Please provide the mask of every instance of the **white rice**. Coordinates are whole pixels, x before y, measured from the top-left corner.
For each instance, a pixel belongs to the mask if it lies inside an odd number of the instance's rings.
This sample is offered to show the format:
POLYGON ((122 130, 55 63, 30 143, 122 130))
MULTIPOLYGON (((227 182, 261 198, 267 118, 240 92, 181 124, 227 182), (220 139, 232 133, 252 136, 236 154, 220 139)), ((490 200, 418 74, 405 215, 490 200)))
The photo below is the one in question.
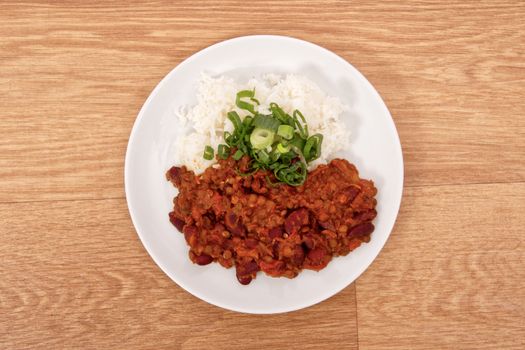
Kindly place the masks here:
POLYGON ((197 104, 189 108, 183 107, 177 114, 180 123, 186 127, 190 127, 192 131, 179 138, 175 150, 174 157, 179 165, 184 165, 197 173, 201 173, 216 161, 208 161, 203 158, 203 151, 206 145, 211 145, 216 152, 218 144, 223 143, 223 131, 233 131, 233 127, 227 116, 228 111, 236 110, 242 119, 247 113, 238 109, 235 105, 236 92, 242 90, 255 88, 255 96, 259 101, 258 111, 262 113, 269 113, 268 108, 271 102, 277 103, 285 112, 292 114, 295 109, 301 111, 307 122, 310 134, 321 133, 323 137, 321 157, 310 164, 309 170, 320 164, 326 163, 333 158, 338 151, 348 148, 350 140, 350 131, 345 127, 340 115, 349 108, 337 98, 328 96, 314 83, 304 76, 291 74, 284 76, 272 74, 266 74, 257 79, 252 79, 244 83, 237 82, 227 76, 211 77, 203 73, 199 81, 197 97, 197 104))

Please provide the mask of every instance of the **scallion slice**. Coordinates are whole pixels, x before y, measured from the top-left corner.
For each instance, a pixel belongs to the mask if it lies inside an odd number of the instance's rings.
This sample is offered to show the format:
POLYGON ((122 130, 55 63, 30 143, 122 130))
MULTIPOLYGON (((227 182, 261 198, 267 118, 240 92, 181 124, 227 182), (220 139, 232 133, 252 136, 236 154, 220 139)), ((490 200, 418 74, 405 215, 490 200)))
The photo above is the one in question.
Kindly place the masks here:
POLYGON ((305 144, 303 151, 304 156, 307 162, 309 162, 318 158, 319 158, 321 150, 321 146, 323 138, 324 137, 320 134, 315 134, 310 137, 305 144))
POLYGON ((305 119, 301 112, 298 110, 294 110, 293 114, 293 118, 297 127, 299 131, 300 136, 304 139, 308 139, 308 127, 305 119), (302 123, 298 120, 301 119, 302 123))
POLYGON ((276 149, 279 153, 286 153, 290 151, 290 145, 285 145, 282 143, 278 143, 276 149))
POLYGON ((279 105, 275 103, 270 103, 270 105, 269 106, 273 116, 277 118, 281 123, 291 125, 293 126, 293 119, 289 115, 285 113, 279 105))
MULTIPOLYGON (((320 156, 322 140, 322 135, 318 134, 309 137, 306 119, 299 110, 294 110, 292 116, 288 114, 276 103, 270 103, 269 108, 271 113, 266 115, 256 112, 256 107, 260 103, 255 97, 255 90, 244 90, 238 92, 236 98, 236 107, 250 113, 243 118, 235 111, 227 112, 227 117, 232 123, 234 128, 232 132, 224 131, 224 144, 218 145, 217 156, 221 159, 227 159, 231 156, 236 162, 245 156, 250 157, 249 163, 242 168, 248 172, 242 173, 237 169, 237 173, 241 176, 249 176, 259 170, 273 172, 273 177, 281 183, 285 183, 294 186, 302 185, 306 181, 308 163, 320 156)), ((206 145, 203 156, 206 160, 213 160, 215 155, 212 147, 206 145)), ((266 175, 267 181, 271 179, 266 175)))
POLYGON ((258 160, 259 161, 264 164, 268 164, 270 160, 270 157, 268 153, 264 150, 260 150, 255 154, 257 154, 258 160))
POLYGON ((270 155, 271 162, 274 163, 278 161, 281 155, 282 154, 274 150, 270 155))
POLYGON ((205 149, 203 154, 203 158, 207 160, 212 160, 214 157, 214 151, 212 147, 210 146, 205 146, 205 149))
POLYGON ((230 149, 227 145, 223 144, 220 144, 218 147, 218 154, 221 159, 226 159, 229 157, 230 153, 230 149))
POLYGON ((241 109, 246 110, 253 114, 255 113, 255 110, 254 105, 241 99, 246 98, 250 98, 250 99, 254 98, 255 92, 254 90, 242 90, 237 93, 236 98, 236 106, 241 109))
POLYGON ((267 129, 259 128, 255 128, 252 132, 250 136, 250 142, 253 148, 257 150, 261 150, 264 149, 269 146, 272 145, 274 138, 275 133, 267 129))
POLYGON ((241 150, 237 150, 232 157, 233 159, 237 161, 241 159, 244 154, 241 150))
POLYGON ((306 141, 298 134, 296 133, 292 139, 289 143, 293 146, 297 147, 299 149, 303 149, 306 141))
POLYGON ((253 121, 254 118, 250 117, 251 116, 246 116, 243 120, 242 122, 243 126, 248 127, 250 127, 252 125, 253 121))
POLYGON ((254 119, 253 124, 254 124, 256 128, 265 129, 275 132, 277 131, 280 125, 280 122, 276 119, 271 116, 264 115, 260 114, 257 114, 254 119))
POLYGON ((227 115, 228 119, 231 121, 234 126, 234 128, 236 131, 241 129, 242 124, 241 120, 239 116, 236 111, 230 111, 232 112, 228 112, 227 115))
POLYGON ((277 134, 287 140, 291 140, 293 138, 294 134, 294 129, 292 126, 283 124, 278 127, 277 134))

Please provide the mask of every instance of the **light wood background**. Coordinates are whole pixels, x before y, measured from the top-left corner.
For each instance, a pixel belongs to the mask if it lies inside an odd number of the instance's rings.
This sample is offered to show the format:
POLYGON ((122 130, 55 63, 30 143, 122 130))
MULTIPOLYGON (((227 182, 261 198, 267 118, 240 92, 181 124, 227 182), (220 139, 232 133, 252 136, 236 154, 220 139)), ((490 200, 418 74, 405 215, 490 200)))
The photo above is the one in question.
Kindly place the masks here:
POLYGON ((122 1, 119 5, 103 1, 4 1, 0 1, 0 349, 9 349, 525 349, 525 2, 517 0, 495 1, 221 1, 122 1), (186 293, 159 270, 140 243, 129 218, 123 188, 123 162, 129 133, 140 107, 159 80, 186 57, 211 44, 237 36, 260 33, 289 35, 317 43, 344 57, 365 74, 382 95, 396 122, 403 146, 406 174, 404 196, 397 224, 385 248, 369 269, 352 285, 325 302, 297 312, 270 316, 245 315, 218 309, 186 293))

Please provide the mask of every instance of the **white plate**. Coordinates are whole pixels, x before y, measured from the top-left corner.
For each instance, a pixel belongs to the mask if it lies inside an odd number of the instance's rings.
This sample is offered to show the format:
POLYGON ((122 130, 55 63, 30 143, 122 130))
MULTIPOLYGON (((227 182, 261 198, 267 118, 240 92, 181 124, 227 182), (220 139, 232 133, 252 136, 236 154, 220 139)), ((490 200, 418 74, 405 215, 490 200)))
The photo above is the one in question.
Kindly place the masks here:
POLYGON ((247 36, 221 42, 196 53, 173 69, 156 87, 146 101, 139 114, 132 130, 127 150, 125 165, 125 190, 132 221, 143 244, 155 262, 177 284, 200 299, 221 307, 240 312, 264 314, 285 312, 304 308, 329 298, 353 282, 372 262, 381 250, 392 230, 400 204, 403 186, 403 164, 401 147, 396 129, 390 114, 376 90, 353 66, 332 52, 311 43, 289 37, 273 36, 247 36), (352 109, 345 115, 352 129, 352 147, 343 155, 358 167, 361 177, 373 179, 378 189, 378 215, 374 222, 376 227, 371 240, 346 256, 333 259, 328 267, 319 272, 305 270, 295 279, 266 277, 262 272, 246 287, 237 282, 234 269, 225 269, 218 264, 199 266, 192 264, 188 257, 188 248, 183 236, 171 224, 168 219, 175 190, 165 179, 165 173, 172 165, 169 150, 177 133, 177 122, 173 112, 176 107, 195 103, 197 82, 202 71, 215 75, 226 74, 245 81, 259 73, 295 73, 304 75, 314 81, 329 95, 338 97, 352 109))

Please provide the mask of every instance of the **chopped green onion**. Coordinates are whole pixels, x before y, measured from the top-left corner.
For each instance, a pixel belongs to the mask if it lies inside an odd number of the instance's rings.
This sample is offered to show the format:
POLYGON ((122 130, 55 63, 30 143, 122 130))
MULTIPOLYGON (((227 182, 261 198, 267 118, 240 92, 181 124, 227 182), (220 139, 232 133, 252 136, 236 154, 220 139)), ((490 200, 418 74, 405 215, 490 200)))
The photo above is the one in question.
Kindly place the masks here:
POLYGON ((240 151, 241 151, 245 154, 246 154, 250 153, 248 151, 248 146, 245 144, 244 143, 240 143, 238 146, 240 151))
POLYGON ((299 134, 296 133, 292 139, 289 143, 299 149, 303 149, 306 141, 302 138, 301 138, 299 134))
POLYGON ((297 162, 290 167, 282 166, 274 170, 274 174, 276 178, 282 182, 286 183, 293 186, 300 186, 305 182, 307 173, 306 164, 302 162, 297 162))
POLYGON ((227 145, 223 144, 220 144, 218 147, 218 154, 221 159, 227 159, 230 154, 230 149, 227 145))
POLYGON ((242 124, 239 115, 234 111, 230 111, 232 112, 228 112, 227 115, 228 119, 233 123, 235 131, 240 129, 242 124))
POLYGON ((214 157, 214 151, 212 147, 210 146, 205 146, 205 149, 203 154, 203 158, 207 160, 212 160, 214 157))
POLYGON ((294 110, 293 114, 293 118, 297 127, 302 138, 307 139, 308 137, 308 127, 305 119, 301 112, 298 110, 294 110), (299 118, 301 119, 304 125, 304 127, 299 120, 299 118))
MULTIPOLYGON (((257 112, 255 107, 261 103, 255 98, 255 90, 244 90, 238 92, 236 98, 236 107, 251 113, 242 119, 235 111, 228 112, 228 119, 232 122, 234 130, 230 132, 224 131, 224 144, 220 144, 217 151, 218 158, 226 159, 230 156, 237 161, 247 154, 251 159, 244 169, 248 171, 242 174, 237 168, 236 172, 241 176, 249 176, 260 170, 272 172, 278 183, 284 183, 294 186, 300 186, 305 182, 307 175, 307 166, 309 162, 319 157, 321 151, 322 135, 318 134, 309 137, 306 119, 299 110, 294 110, 292 116, 288 114, 276 103, 269 103, 270 114, 264 115, 257 112)), ((204 158, 212 160, 214 156, 212 149, 208 145, 205 150, 204 158)), ((273 179, 266 175, 266 180, 271 184, 273 179)))
POLYGON ((308 162, 316 159, 319 158, 321 150, 321 146, 323 138, 324 137, 320 134, 315 134, 308 139, 304 147, 303 152, 303 153, 305 157, 308 162))
POLYGON ((280 158, 281 160, 281 164, 287 165, 287 166, 291 164, 293 159, 297 157, 295 153, 291 151, 290 150, 289 152, 282 154, 280 158))
POLYGON ((261 115, 263 114, 259 114, 255 116, 254 120, 254 124, 256 128, 265 129, 270 131, 275 132, 277 131, 279 126, 280 126, 280 122, 276 119, 271 116, 261 115))
POLYGON ((312 136, 312 137, 316 138, 314 158, 312 159, 316 159, 320 157, 321 153, 321 148, 323 139, 323 135, 321 134, 316 134, 312 136))
POLYGON ((243 126, 247 127, 251 126, 254 119, 253 117, 247 116, 243 119, 242 123, 243 125, 243 126))
POLYGON ((278 127, 277 134, 287 140, 291 140, 293 137, 294 132, 294 128, 292 126, 286 125, 283 124, 278 127))
POLYGON ((242 98, 250 98, 250 99, 254 98, 255 91, 253 90, 242 90, 244 91, 239 91, 236 96, 236 106, 241 109, 246 110, 252 113, 254 115, 255 111, 254 105, 242 100, 242 98))
POLYGON ((271 153, 270 156, 272 163, 274 163, 278 161, 281 155, 281 153, 275 151, 271 153))
POLYGON ((268 153, 264 150, 261 150, 256 153, 257 155, 258 160, 264 164, 268 164, 270 160, 270 157, 268 153))
POLYGON ((260 128, 255 128, 252 132, 250 136, 250 142, 253 148, 259 150, 264 149, 269 146, 273 143, 275 133, 269 130, 260 128))
POLYGON ((241 150, 237 150, 232 157, 233 159, 237 161, 241 159, 244 154, 241 150))
POLYGON ((310 157, 310 151, 314 145, 315 141, 316 142, 314 138, 310 137, 305 144, 303 151, 304 154, 306 159, 309 159, 310 157))
POLYGON ((230 134, 228 133, 227 137, 226 134, 227 132, 225 132, 225 136, 224 139, 227 145, 231 147, 236 147, 239 143, 238 135, 234 134, 230 134))
POLYGON ((306 161, 302 152, 301 151, 301 150, 294 146, 292 146, 292 151, 296 153, 299 158, 300 162, 306 165, 306 161))
POLYGON ((283 143, 279 143, 278 145, 277 143, 277 148, 276 148, 279 153, 286 153, 290 151, 290 145, 283 145, 283 143))
POLYGON ((279 105, 275 103, 270 103, 270 110, 272 113, 272 115, 276 117, 281 123, 291 125, 293 126, 293 120, 289 115, 285 113, 279 105))

